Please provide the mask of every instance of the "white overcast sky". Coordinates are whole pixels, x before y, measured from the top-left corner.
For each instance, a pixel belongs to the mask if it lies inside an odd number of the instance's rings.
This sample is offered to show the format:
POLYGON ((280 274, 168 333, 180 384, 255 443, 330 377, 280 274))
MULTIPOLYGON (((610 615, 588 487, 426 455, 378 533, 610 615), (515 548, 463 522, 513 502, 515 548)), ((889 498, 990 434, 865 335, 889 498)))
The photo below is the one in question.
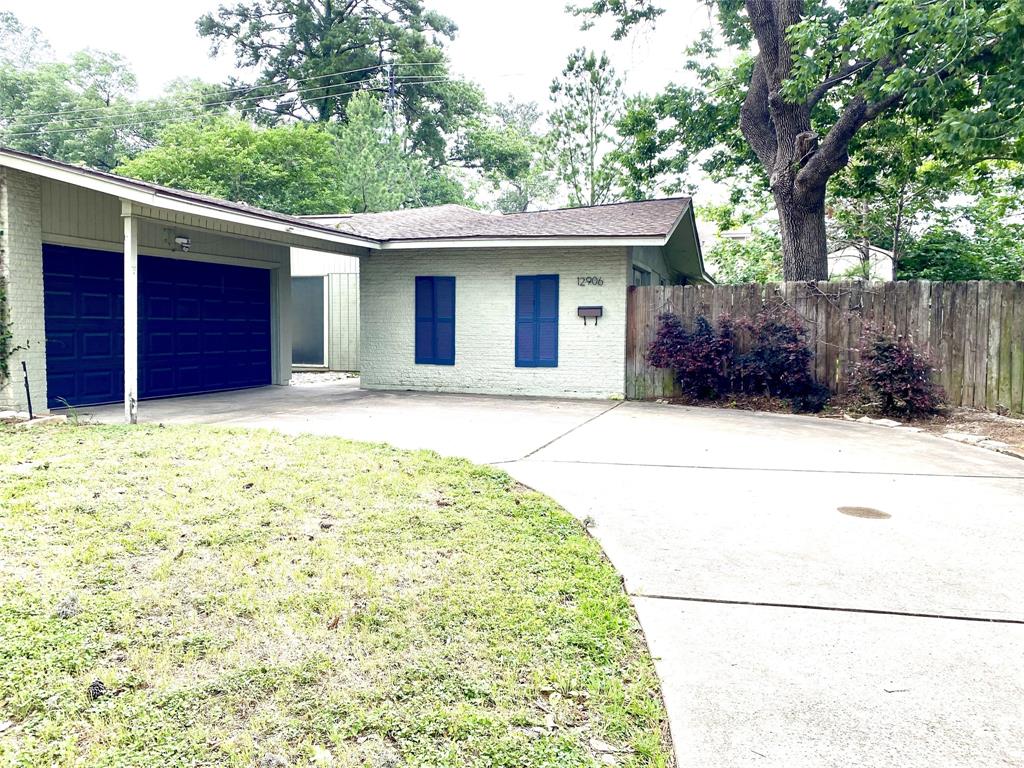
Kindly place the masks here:
MULTIPOLYGON (((629 40, 613 43, 606 23, 588 32, 581 32, 579 20, 566 13, 564 0, 426 0, 426 5, 454 19, 460 31, 448 50, 455 72, 482 85, 492 102, 511 96, 546 105, 550 80, 560 71, 570 51, 581 45, 608 52, 631 93, 654 93, 670 81, 682 78, 683 51, 709 23, 708 10, 700 0, 665 0, 670 9, 653 28, 635 32, 629 40)), ((139 97, 159 95, 166 83, 178 77, 197 77, 218 83, 236 70, 229 52, 211 60, 207 41, 196 35, 195 19, 221 4, 216 0, 3 0, 0 7, 15 13, 26 25, 39 27, 60 58, 85 47, 118 52, 129 61, 139 80, 139 97)))

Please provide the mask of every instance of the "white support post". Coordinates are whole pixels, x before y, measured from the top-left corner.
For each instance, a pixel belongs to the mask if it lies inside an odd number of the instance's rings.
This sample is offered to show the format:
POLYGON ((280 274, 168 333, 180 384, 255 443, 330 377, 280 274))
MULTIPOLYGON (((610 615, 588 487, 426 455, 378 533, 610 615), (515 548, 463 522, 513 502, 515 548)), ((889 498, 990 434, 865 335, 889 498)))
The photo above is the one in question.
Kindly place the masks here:
POLYGON ((132 204, 128 201, 122 200, 122 216, 124 227, 124 270, 124 402, 126 423, 137 424, 138 414, 138 295, 139 291, 138 268, 138 245, 139 233, 138 220, 133 214, 132 204))

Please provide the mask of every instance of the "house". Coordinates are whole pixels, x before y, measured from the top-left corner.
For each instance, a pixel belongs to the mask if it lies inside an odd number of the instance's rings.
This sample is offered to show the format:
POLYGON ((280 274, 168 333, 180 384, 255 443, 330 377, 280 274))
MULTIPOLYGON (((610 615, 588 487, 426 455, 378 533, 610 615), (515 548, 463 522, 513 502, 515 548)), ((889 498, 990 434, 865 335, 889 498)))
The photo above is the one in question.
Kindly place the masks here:
POLYGON ((688 197, 583 208, 495 215, 453 205, 382 213, 316 218, 353 237, 373 238, 383 245, 360 260, 361 328, 360 369, 362 387, 374 389, 406 389, 496 394, 609 397, 625 395, 626 289, 632 285, 663 285, 709 281, 703 267, 692 207, 688 197))
POLYGON ((139 399, 288 383, 292 363, 290 247, 362 257, 376 242, 300 219, 4 149, 0 151, 0 275, 6 295, 4 320, 10 335, 9 377, 0 382, 0 409, 28 410, 30 397, 35 410, 124 400, 127 419, 134 420, 139 399))
POLYGON ((124 401, 127 420, 135 421, 140 399, 288 383, 292 369, 293 285, 290 248, 360 258, 360 366, 363 386, 532 395, 621 396, 624 392, 625 304, 628 285, 706 281, 690 203, 686 198, 497 217, 453 206, 322 220, 301 219, 4 149, 0 151, 0 275, 3 281, 10 375, 0 382, 0 410, 55 407, 124 401))

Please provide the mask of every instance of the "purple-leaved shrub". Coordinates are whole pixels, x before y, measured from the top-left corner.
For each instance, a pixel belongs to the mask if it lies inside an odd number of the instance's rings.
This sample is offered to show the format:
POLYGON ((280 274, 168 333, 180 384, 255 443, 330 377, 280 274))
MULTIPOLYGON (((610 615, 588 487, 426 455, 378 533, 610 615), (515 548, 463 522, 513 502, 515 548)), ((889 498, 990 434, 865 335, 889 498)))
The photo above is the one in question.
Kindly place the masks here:
POLYGON ((910 340, 902 336, 895 338, 875 328, 867 328, 862 338, 860 348, 860 359, 854 372, 854 381, 872 399, 877 398, 881 410, 886 413, 898 415, 922 415, 935 413, 942 407, 945 395, 941 387, 933 381, 934 366, 926 356, 918 352, 910 340))

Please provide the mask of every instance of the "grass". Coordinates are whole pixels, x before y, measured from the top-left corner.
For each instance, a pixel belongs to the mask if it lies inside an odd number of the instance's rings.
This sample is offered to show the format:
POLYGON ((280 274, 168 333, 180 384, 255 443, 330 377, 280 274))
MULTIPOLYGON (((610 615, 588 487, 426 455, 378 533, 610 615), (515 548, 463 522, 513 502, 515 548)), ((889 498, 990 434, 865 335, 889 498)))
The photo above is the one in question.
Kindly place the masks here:
POLYGON ((333 439, 198 428, 65 426, 24 431, 0 430, 0 764, 19 766, 515 766, 668 765, 671 761, 657 679, 620 579, 579 524, 547 497, 518 485, 503 472, 437 456, 333 439), (71 618, 59 619, 55 608, 73 594, 82 610, 71 618), (107 692, 93 700, 88 688, 99 679, 107 692), (592 738, 622 749, 614 754, 592 738))

